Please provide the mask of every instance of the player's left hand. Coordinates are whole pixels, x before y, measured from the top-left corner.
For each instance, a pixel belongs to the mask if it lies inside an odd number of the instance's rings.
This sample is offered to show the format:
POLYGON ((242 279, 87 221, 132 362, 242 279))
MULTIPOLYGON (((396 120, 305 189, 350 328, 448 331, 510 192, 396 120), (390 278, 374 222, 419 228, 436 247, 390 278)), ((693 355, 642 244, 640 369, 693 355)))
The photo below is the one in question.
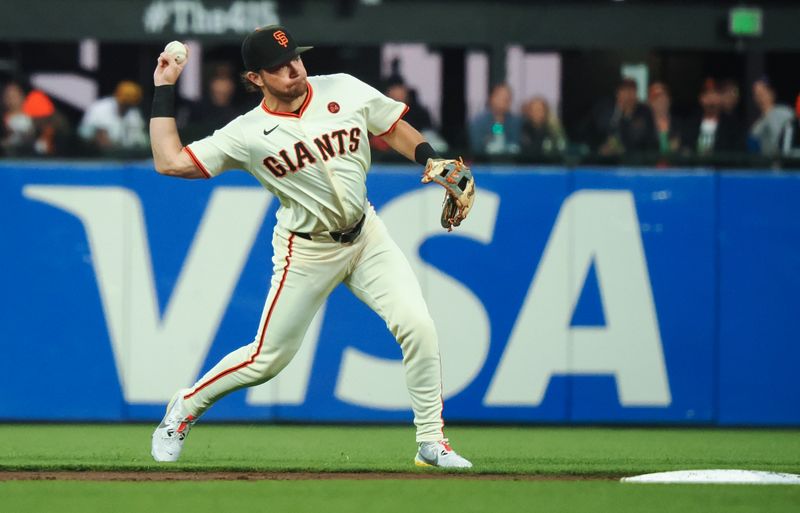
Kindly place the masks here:
POLYGON ((474 178, 469 167, 464 164, 461 158, 457 159, 428 159, 422 178, 422 183, 434 182, 444 187, 446 191, 440 224, 450 232, 454 226, 458 226, 466 218, 474 202, 475 197, 474 178))
POLYGON ((155 86, 166 85, 172 85, 176 83, 179 76, 189 59, 188 52, 186 57, 180 64, 176 62, 175 56, 166 52, 162 52, 158 58, 156 67, 153 76, 155 86))

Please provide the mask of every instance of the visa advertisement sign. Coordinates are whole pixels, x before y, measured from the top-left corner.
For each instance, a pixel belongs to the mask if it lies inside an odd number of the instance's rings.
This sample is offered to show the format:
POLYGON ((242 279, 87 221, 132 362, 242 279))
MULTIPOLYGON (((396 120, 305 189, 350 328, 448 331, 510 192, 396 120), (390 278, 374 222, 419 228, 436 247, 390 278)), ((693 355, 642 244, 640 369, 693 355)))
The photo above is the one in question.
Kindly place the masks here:
MULTIPOLYGON (((451 234, 439 227, 442 189, 422 185, 411 167, 375 167, 368 181, 369 197, 418 276, 439 333, 444 379, 445 419, 476 422, 800 424, 796 291, 800 285, 800 210, 791 193, 800 193, 800 178, 649 170, 476 169, 477 201, 469 219, 451 234)), ((192 384, 225 354, 254 340, 271 273, 271 233, 278 202, 245 173, 230 173, 210 181, 192 182, 157 176, 149 165, 100 164, 96 165, 3 164, 0 168, 2 322, 0 326, 0 420, 158 420, 174 391, 192 384)), ((412 419, 399 348, 379 317, 340 286, 319 309, 295 358, 277 378, 263 385, 237 392, 216 403, 203 420, 254 420, 404 422, 412 419)))

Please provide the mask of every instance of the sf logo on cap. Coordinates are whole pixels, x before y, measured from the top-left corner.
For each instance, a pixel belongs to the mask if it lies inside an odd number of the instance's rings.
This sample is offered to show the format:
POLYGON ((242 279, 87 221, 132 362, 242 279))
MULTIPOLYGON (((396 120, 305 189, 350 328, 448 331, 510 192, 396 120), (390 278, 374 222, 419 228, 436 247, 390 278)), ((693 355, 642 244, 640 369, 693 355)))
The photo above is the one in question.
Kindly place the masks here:
POLYGON ((288 39, 286 35, 283 31, 279 30, 275 32, 274 31, 273 37, 277 42, 285 48, 288 46, 288 39))

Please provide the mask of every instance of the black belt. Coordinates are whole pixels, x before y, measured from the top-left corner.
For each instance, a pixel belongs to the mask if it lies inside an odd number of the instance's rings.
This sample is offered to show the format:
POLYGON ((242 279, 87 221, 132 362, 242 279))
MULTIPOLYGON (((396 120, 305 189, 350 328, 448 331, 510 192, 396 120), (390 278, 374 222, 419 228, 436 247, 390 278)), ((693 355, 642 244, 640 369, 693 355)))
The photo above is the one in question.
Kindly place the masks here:
MULTIPOLYGON (((328 232, 329 235, 334 241, 342 243, 351 243, 359 236, 365 220, 365 215, 362 215, 362 217, 354 227, 346 231, 334 231, 328 232)), ((291 232, 295 235, 308 240, 312 240, 312 234, 301 232, 291 232)))

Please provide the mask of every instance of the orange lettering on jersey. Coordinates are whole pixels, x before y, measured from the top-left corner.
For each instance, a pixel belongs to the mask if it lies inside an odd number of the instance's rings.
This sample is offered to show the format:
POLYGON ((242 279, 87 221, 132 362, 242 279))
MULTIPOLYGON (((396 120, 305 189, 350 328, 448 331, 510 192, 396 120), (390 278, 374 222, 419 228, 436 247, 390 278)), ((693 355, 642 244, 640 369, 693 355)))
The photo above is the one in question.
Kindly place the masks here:
POLYGON ((273 37, 277 42, 285 48, 288 46, 288 39, 286 35, 283 31, 279 30, 275 32, 274 31, 273 37))
POLYGON ((357 127, 355 127, 350 130, 350 139, 349 150, 352 152, 356 152, 359 146, 360 140, 361 130, 357 127))
POLYGON ((293 173, 297 171, 297 168, 289 156, 287 151, 282 149, 279 153, 279 154, 289 168, 289 170, 293 173))
POLYGON ((301 140, 294 145, 295 150, 298 169, 301 169, 305 167, 306 163, 313 164, 316 162, 316 158, 313 155, 304 144, 301 140))
POLYGON ((328 161, 330 157, 331 158, 335 156, 335 153, 329 134, 325 134, 320 137, 315 138, 314 141, 324 161, 328 161))
POLYGON ((348 132, 345 130, 340 129, 333 132, 331 134, 332 137, 335 137, 338 143, 338 154, 342 156, 345 152, 345 146, 344 137, 348 132))
POLYGON ((279 163, 277 159, 271 156, 267 156, 263 161, 263 163, 267 168, 275 177, 280 178, 284 177, 287 173, 287 170, 279 163))
POLYGON ((358 126, 347 129, 339 129, 329 133, 325 133, 313 138, 314 145, 307 145, 302 140, 293 144, 294 156, 291 149, 283 149, 277 152, 277 156, 266 157, 263 162, 273 175, 278 178, 282 178, 298 172, 305 168, 307 164, 315 164, 320 158, 326 162, 339 155, 343 155, 348 152, 357 152, 362 141, 362 131, 358 126), (318 153, 311 152, 315 145, 318 153))

